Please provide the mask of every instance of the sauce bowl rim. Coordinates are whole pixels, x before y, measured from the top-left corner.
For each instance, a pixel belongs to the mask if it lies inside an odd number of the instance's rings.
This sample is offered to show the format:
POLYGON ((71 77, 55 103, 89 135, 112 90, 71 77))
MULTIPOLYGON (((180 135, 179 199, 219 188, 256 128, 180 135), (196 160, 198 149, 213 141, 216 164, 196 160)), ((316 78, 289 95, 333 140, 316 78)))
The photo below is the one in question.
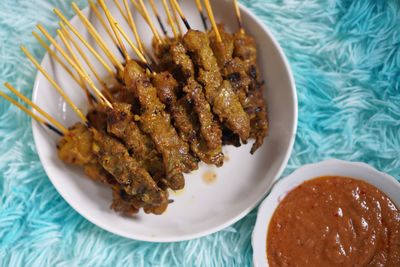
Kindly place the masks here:
POLYGON ((360 162, 353 162, 335 159, 330 159, 316 163, 304 165, 289 175, 279 180, 272 188, 270 193, 259 206, 256 222, 252 235, 253 259, 253 265, 257 267, 268 267, 267 250, 267 240, 269 224, 272 217, 277 207, 287 194, 299 185, 307 181, 323 176, 330 176, 347 177, 366 182, 376 187, 393 201, 399 209, 400 205, 400 183, 394 177, 382 172, 367 164, 360 162), (353 168, 354 172, 354 176, 342 174, 344 168, 353 168), (320 173, 327 168, 333 168, 337 170, 333 171, 327 171, 326 174, 307 175, 304 173, 320 173), (369 172, 374 175, 373 182, 369 179, 363 178, 363 173, 369 172), (382 185, 393 186, 392 193, 382 189, 382 185))

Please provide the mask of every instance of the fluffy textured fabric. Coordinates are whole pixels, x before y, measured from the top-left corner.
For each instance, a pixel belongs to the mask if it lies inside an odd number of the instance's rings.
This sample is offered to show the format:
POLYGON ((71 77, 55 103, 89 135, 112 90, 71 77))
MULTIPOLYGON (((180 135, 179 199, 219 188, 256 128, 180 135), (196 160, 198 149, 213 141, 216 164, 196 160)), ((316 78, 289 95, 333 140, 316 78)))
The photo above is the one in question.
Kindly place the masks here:
MULTIPOLYGON (((301 165, 333 157, 348 160, 365 162, 400 179, 400 2, 395 0, 249 0, 242 2, 259 16, 271 29, 282 45, 294 71, 299 97, 299 126, 295 146, 286 173, 290 172, 301 165)), ((186 242, 167 244, 156 244, 134 241, 118 237, 102 230, 82 218, 61 198, 49 181, 40 163, 34 147, 29 119, 20 111, 1 99, 0 109, 0 266, 250 266, 252 254, 250 239, 255 219, 255 211, 236 224, 210 236, 186 242)), ((26 95, 30 96, 36 71, 23 57, 18 47, 19 42, 26 44, 40 59, 45 53, 30 34, 37 21, 55 30, 57 21, 51 10, 55 5, 72 16, 69 0, 0 0, 0 82, 9 81, 26 95)), ((87 4, 83 1, 78 1, 83 6, 87 4)))

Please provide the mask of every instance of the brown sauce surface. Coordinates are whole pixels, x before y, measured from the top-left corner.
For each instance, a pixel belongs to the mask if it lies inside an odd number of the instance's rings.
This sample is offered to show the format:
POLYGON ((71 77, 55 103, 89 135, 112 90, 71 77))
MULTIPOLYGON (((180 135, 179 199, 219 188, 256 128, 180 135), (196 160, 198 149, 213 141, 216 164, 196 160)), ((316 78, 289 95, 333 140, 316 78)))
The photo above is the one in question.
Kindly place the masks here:
POLYGON ((267 243, 267 257, 270 266, 361 266, 400 266, 400 214, 399 210, 390 199, 375 187, 365 182, 349 178, 335 177, 321 177, 304 183, 296 188, 287 195, 279 205, 274 214, 269 225, 267 243))

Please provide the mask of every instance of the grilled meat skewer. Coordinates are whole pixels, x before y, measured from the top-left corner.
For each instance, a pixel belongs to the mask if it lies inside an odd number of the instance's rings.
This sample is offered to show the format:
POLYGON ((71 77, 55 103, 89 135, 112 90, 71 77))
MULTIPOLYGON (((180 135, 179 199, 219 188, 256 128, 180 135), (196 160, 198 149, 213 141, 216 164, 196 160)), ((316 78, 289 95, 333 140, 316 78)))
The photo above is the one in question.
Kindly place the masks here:
POLYGON ((189 146, 178 135, 175 129, 171 124, 171 119, 169 114, 165 110, 165 105, 163 105, 157 96, 157 89, 151 83, 150 79, 142 68, 134 61, 131 60, 126 63, 124 78, 127 87, 134 92, 140 104, 140 124, 144 132, 150 136, 155 144, 156 148, 163 158, 164 165, 166 172, 166 179, 170 188, 174 190, 178 190, 184 188, 184 181, 183 172, 189 172, 197 168, 197 161, 189 152, 189 146))
POLYGON ((233 91, 231 84, 222 78, 216 59, 210 47, 209 39, 205 33, 199 31, 189 30, 183 38, 183 44, 190 54, 193 61, 198 68, 198 75, 197 79, 204 87, 207 100, 211 106, 213 111, 223 123, 234 132, 238 134, 243 141, 247 140, 250 134, 250 122, 247 115, 244 111, 236 95, 233 91))
POLYGON ((124 189, 126 193, 136 199, 135 208, 139 208, 143 207, 146 212, 159 213, 166 209, 168 202, 168 193, 160 189, 146 170, 140 167, 138 162, 134 158, 130 157, 128 152, 124 146, 116 140, 97 130, 88 128, 83 123, 77 123, 69 129, 68 133, 61 138, 58 144, 58 154, 60 159, 67 163, 83 166, 86 172, 90 177, 105 183, 119 186, 124 189))
POLYGON ((257 149, 262 146, 264 140, 268 133, 269 127, 267 109, 263 93, 263 82, 260 81, 259 70, 257 62, 257 52, 256 43, 254 39, 243 31, 239 31, 233 35, 234 43, 234 49, 233 56, 241 59, 246 67, 246 72, 251 81, 249 88, 249 92, 247 96, 246 107, 247 114, 251 114, 251 137, 256 139, 256 142, 252 145, 251 153, 254 154, 257 149))

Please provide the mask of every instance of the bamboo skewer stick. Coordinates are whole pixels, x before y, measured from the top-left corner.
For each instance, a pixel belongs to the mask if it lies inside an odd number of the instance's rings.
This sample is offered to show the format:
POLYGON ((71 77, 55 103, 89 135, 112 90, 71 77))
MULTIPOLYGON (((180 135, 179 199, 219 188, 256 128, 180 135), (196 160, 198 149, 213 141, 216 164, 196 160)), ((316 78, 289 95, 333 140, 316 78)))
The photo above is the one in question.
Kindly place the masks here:
POLYGON ((174 8, 177 12, 185 25, 185 28, 186 26, 187 30, 190 30, 191 29, 190 25, 187 20, 184 14, 181 9, 180 5, 178 4, 177 0, 171 0, 171 2, 174 8))
POLYGON ((104 67, 111 76, 114 76, 114 72, 112 69, 102 58, 95 50, 83 37, 79 32, 68 20, 58 9, 54 9, 55 14, 65 23, 68 27, 80 40, 89 50, 104 67))
POLYGON ((140 6, 136 1, 137 0, 131 0, 130 2, 132 3, 134 7, 141 15, 146 21, 147 23, 147 19, 143 11, 140 6))
POLYGON ((203 8, 201 2, 201 0, 195 0, 195 2, 199 12, 203 25, 203 26, 206 31, 208 30, 207 19, 205 15, 204 16, 203 8))
POLYGON ((237 20, 240 30, 240 33, 244 34, 245 32, 243 26, 240 10, 239 5, 237 0, 232 1, 234 2, 234 6, 237 20))
MULTIPOLYGON (((64 33, 66 32, 66 30, 62 23, 60 21, 61 30, 62 28, 61 32, 57 31, 58 32, 60 35, 60 38, 69 52, 69 53, 74 61, 80 69, 82 72, 84 69, 82 65, 76 55, 73 51, 64 37, 63 34, 60 34, 60 33, 64 33)), ((87 97, 91 105, 93 104, 92 100, 94 99, 93 95, 90 93, 86 86, 86 85, 82 76, 80 76, 80 78, 83 84, 85 84, 84 89, 87 97)))
POLYGON ((211 5, 209 0, 204 0, 205 6, 206 9, 213 28, 216 34, 217 40, 217 41, 221 43, 222 41, 222 39, 217 26, 212 9, 211 5))
POLYGON ((102 8, 105 13, 108 20, 109 20, 110 24, 113 24, 116 29, 115 30, 115 34, 118 34, 118 30, 124 38, 128 43, 134 51, 137 56, 138 56, 140 60, 147 64, 148 64, 148 61, 147 60, 141 52, 133 43, 128 36, 112 15, 108 9, 104 2, 104 0, 98 0, 102 8))
POLYGON ((97 7, 97 5, 92 1, 94 0, 89 0, 89 4, 95 15, 103 27, 106 31, 108 35, 116 46, 122 56, 124 56, 122 51, 115 37, 111 32, 99 10, 97 7))
MULTIPOLYGON (((100 47, 112 63, 119 71, 123 71, 124 67, 122 65, 113 54, 107 46, 98 32, 95 28, 90 22, 83 14, 77 5, 73 1, 72 6, 73 8, 76 13, 81 20, 84 25, 97 43, 98 43, 100 47)), ((124 49, 121 45, 121 48, 124 52, 124 49)), ((117 39, 118 41, 118 37, 116 35, 117 39)))
POLYGON ((121 14, 126 22, 128 22, 128 18, 126 13, 124 11, 119 1, 117 0, 113 0, 114 3, 121 14))
POLYGON ((40 25, 36 26, 46 37, 53 45, 63 56, 72 67, 77 71, 79 75, 85 79, 85 80, 95 92, 96 94, 100 99, 100 100, 104 102, 107 106, 112 107, 111 103, 105 98, 91 80, 89 76, 85 70, 81 71, 80 69, 74 62, 65 52, 50 34, 40 25))
POLYGON ((169 3, 173 12, 173 17, 176 24, 177 25, 180 36, 182 36, 183 35, 183 31, 178 17, 179 17, 175 8, 174 7, 173 3, 172 5, 172 0, 169 0, 169 3))
MULTIPOLYGON (((72 37, 68 31, 63 24, 60 24, 61 28, 62 28, 60 37, 64 43, 64 44, 70 53, 78 67, 83 71, 84 71, 83 65, 82 64, 75 53, 73 52, 72 47, 68 44, 68 40, 75 48, 85 63, 89 68, 95 77, 97 81, 102 85, 103 91, 109 98, 111 95, 108 90, 107 86, 104 80, 101 78, 96 69, 91 63, 90 61, 84 53, 77 43, 72 37)), ((92 100, 95 99, 93 95, 89 92, 89 100, 93 105, 92 100)), ((81 76, 81 80, 85 78, 81 76)))
MULTIPOLYGON (((89 76, 75 52, 73 50, 67 39, 69 39, 72 44, 71 40, 73 40, 64 27, 64 30, 57 30, 57 32, 59 36, 66 48, 70 54, 76 65, 80 70, 80 73, 84 74, 84 72, 87 76, 86 78, 90 84, 94 84, 93 80, 89 76), (69 37, 66 36, 68 35, 69 37)), ((101 85, 102 85, 103 89, 106 89, 107 93, 108 94, 107 88, 106 88, 105 83, 98 75, 95 69, 90 63, 86 62, 89 67, 94 75, 96 76, 94 77, 98 76, 99 80, 98 80, 101 85)), ((100 92, 101 93, 95 93, 102 99, 106 99, 104 95, 100 92)), ((83 74, 80 78, 84 79, 83 74)), ((93 97, 91 94, 90 95, 93 97)))
POLYGON ((36 67, 46 78, 53 86, 58 92, 65 100, 70 106, 77 115, 85 122, 87 121, 86 117, 83 114, 79 109, 73 102, 65 93, 63 90, 55 81, 49 74, 36 60, 24 46, 21 46, 21 49, 28 58, 36 67))
POLYGON ((46 121, 35 114, 29 109, 24 106, 6 94, 0 91, 0 96, 2 97, 19 108, 23 111, 28 115, 38 122, 44 125, 57 134, 61 136, 63 136, 67 131, 68 130, 64 127, 63 127, 59 129, 47 122, 46 121))
POLYGON ((124 6, 127 12, 128 19, 128 23, 132 31, 133 32, 138 45, 138 47, 142 54, 143 54, 147 53, 144 48, 143 44, 138 33, 135 21, 134 21, 131 10, 130 11, 129 5, 127 0, 123 0, 124 6))
POLYGON ((136 53, 140 60, 147 64, 150 69, 152 68, 148 65, 148 61, 147 60, 137 47, 136 47, 123 30, 119 24, 116 24, 116 26, 118 30, 123 36, 134 51, 136 53))
MULTIPOLYGON (((153 64, 156 64, 156 61, 152 55, 146 48, 143 44, 143 43, 138 32, 136 24, 133 18, 133 16, 131 10, 130 11, 128 0, 123 0, 125 9, 126 9, 128 17, 128 23, 131 29, 134 34, 139 50, 143 55, 147 55, 147 56, 153 64)), ((131 40, 128 40, 128 44, 130 41, 131 40)))
MULTIPOLYGON (((123 53, 125 59, 128 60, 130 59, 129 53, 128 53, 126 48, 117 31, 116 30, 114 21, 110 21, 106 13, 105 13, 110 25, 113 32, 114 32, 114 36, 115 36, 119 45, 120 46, 123 53)), ((104 12, 104 8, 102 4, 101 4, 99 0, 98 2, 103 10, 104 12)))
MULTIPOLYGON (((87 96, 90 103, 92 104, 92 101, 95 100, 94 96, 89 91, 85 83, 85 81, 79 73, 78 71, 78 75, 80 79, 80 82, 76 80, 76 82, 78 82, 83 90, 85 91, 86 95, 87 96)), ((49 50, 50 51, 56 55, 46 44, 39 36, 36 32, 33 32, 33 35, 39 40, 40 38, 42 45, 45 45, 49 50)), ((45 31, 46 30, 39 25, 38 25, 39 30, 47 37, 48 33, 45 31)), ((68 67, 64 64, 60 58, 59 63, 63 66, 65 66, 66 70, 68 70, 70 71, 68 67)), ((57 48, 56 46, 56 50, 60 52, 57 48)), ((61 54, 64 56, 62 53, 61 54)))
POLYGON ((170 11, 168 4, 166 0, 162 0, 163 7, 168 19, 168 22, 172 30, 174 37, 177 38, 179 37, 178 31, 177 30, 171 14, 170 11))
POLYGON ((38 41, 46 50, 62 67, 70 76, 83 90, 85 86, 85 85, 70 69, 60 58, 45 42, 37 33, 33 31, 32 33, 34 36, 38 41))
MULTIPOLYGON (((78 52, 95 77, 98 82, 102 85, 103 89, 103 91, 108 95, 106 96, 110 96, 110 94, 107 87, 105 82, 104 81, 100 76, 93 65, 91 63, 83 52, 79 46, 69 33, 68 31, 62 23, 60 23, 61 29, 61 31, 57 31, 59 34, 62 41, 72 57, 76 64, 80 69, 83 74, 85 70, 81 62, 69 43, 73 43, 72 44, 78 52)), ((88 98, 91 104, 93 99, 96 100, 92 94, 88 91, 87 94, 88 94, 88 98)), ((80 76, 82 77, 80 78, 84 80, 84 76, 80 76)), ((93 83, 93 79, 90 79, 92 84, 93 83)))
MULTIPOLYGON (((28 109, 29 112, 26 112, 30 115, 33 114, 33 118, 38 121, 44 124, 52 130, 57 130, 59 134, 67 132, 67 129, 57 121, 53 118, 46 112, 30 100, 17 90, 10 84, 5 82, 4 86, 7 88, 22 100, 34 109, 36 110, 44 117, 50 122, 54 125, 50 125, 33 113, 28 109)), ((20 107, 19 103, 17 101, 18 105, 16 106, 20 107)), ((21 105, 24 109, 23 110, 25 111, 25 107, 21 105)))
POLYGON ((164 36, 168 36, 166 35, 168 34, 164 25, 159 14, 158 9, 157 11, 157 6, 155 5, 154 0, 149 0, 149 2, 154 14, 155 15, 157 20, 164 35, 164 36))
POLYGON ((73 51, 71 46, 69 44, 65 35, 65 30, 61 25, 61 30, 57 30, 57 34, 58 33, 60 38, 66 49, 69 53, 69 54, 75 63, 79 68, 82 73, 84 70, 84 68, 74 51, 73 51))
MULTIPOLYGON (((63 33, 66 38, 75 48, 76 49, 83 60, 89 68, 95 77, 98 82, 104 86, 105 86, 106 83, 104 81, 100 76, 93 65, 92 65, 90 61, 82 50, 77 43, 72 37, 66 28, 62 23, 60 23, 61 29, 63 33)), ((79 61, 76 55, 75 55, 76 61, 77 65, 81 65, 82 66, 79 62, 78 64, 79 61)), ((70 54, 72 55, 71 51, 70 54)), ((83 67, 80 68, 83 69, 83 67)))
MULTIPOLYGON (((134 35, 140 50, 142 54, 148 54, 141 41, 138 33, 136 25, 133 19, 132 13, 129 7, 127 0, 123 0, 124 5, 126 12, 125 14, 124 10, 118 0, 113 0, 119 11, 122 16, 127 23, 134 35)), ((143 16, 144 16, 142 12, 138 12, 143 16)), ((148 21, 145 17, 146 23, 148 23, 148 21)))
MULTIPOLYGON (((127 35, 125 36, 121 31, 118 23, 115 19, 111 14, 110 11, 107 6, 103 0, 98 0, 98 2, 106 15, 107 19, 110 24, 116 38, 117 38, 118 42, 123 43, 123 42, 119 35, 120 33, 125 37, 123 38, 127 39, 127 35)), ((130 58, 128 52, 125 47, 126 46, 123 46, 122 51, 124 51, 125 56, 126 60, 129 60, 130 58)), ((119 11, 122 12, 122 10, 119 11)))
POLYGON ((151 29, 155 37, 159 43, 163 43, 161 38, 160 38, 159 34, 156 29, 153 23, 150 18, 149 14, 145 5, 143 1, 144 0, 139 0, 139 4, 144 14, 145 18, 151 29))

